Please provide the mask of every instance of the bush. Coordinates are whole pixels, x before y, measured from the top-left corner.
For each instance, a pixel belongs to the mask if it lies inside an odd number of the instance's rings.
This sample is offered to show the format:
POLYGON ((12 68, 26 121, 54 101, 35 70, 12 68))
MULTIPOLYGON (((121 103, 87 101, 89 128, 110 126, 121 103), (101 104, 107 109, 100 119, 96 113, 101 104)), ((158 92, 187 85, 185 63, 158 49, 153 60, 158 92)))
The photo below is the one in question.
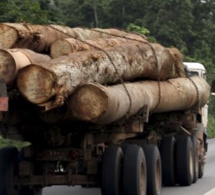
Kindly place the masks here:
POLYGON ((21 148, 29 145, 31 144, 29 142, 19 141, 12 140, 8 139, 4 139, 1 135, 0 138, 0 149, 4 147, 10 146, 14 146, 18 148, 18 149, 22 149, 21 148))
POLYGON ((214 138, 215 136, 215 117, 213 115, 209 115, 208 122, 208 126, 207 130, 208 138, 214 138))

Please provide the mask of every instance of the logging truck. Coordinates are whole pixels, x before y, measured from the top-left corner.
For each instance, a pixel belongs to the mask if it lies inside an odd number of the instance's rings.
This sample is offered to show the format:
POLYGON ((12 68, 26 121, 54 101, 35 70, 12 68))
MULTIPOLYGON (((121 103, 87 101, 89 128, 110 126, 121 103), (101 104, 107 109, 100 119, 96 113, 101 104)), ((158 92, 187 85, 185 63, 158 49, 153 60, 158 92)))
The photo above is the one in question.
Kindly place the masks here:
POLYGON ((78 35, 82 29, 72 29, 74 33, 69 32, 61 34, 58 26, 46 26, 46 30, 38 31, 44 27, 39 26, 26 28, 26 24, 7 24, 0 25, 0 79, 0 107, 1 115, 0 132, 3 137, 9 139, 27 141, 29 145, 20 149, 11 146, 0 148, 0 195, 41 195, 43 187, 55 185, 82 186, 100 186, 102 195, 161 195, 161 187, 178 185, 189 186, 203 177, 207 148, 207 104, 210 94, 210 85, 205 81, 206 70, 202 64, 183 62, 182 54, 175 48, 166 48, 156 43, 149 43, 145 37, 114 30, 84 29, 84 33, 88 38, 78 35), (50 48, 51 59, 39 53, 44 49, 50 48), (54 41, 54 36, 50 36, 53 30, 58 38, 54 41), (52 46, 45 42, 46 34, 52 46), (39 37, 43 44, 38 47, 39 37), (34 38, 30 36, 37 36, 36 43, 34 38), (10 35, 10 40, 5 39, 10 35), (93 31, 93 37, 89 38, 93 31), (40 32, 44 36, 38 36, 40 32))

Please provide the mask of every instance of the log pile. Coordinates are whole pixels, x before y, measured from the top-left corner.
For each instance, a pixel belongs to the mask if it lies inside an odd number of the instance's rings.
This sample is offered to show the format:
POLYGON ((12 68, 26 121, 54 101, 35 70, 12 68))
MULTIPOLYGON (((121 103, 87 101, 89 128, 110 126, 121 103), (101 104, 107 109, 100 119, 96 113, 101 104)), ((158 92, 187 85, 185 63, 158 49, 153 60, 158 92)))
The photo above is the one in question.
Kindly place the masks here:
POLYGON ((37 64, 32 64, 20 70, 17 76, 17 85, 21 93, 31 102, 37 104, 43 104, 48 107, 50 105, 45 103, 55 95, 55 100, 51 106, 54 107, 62 105, 65 99, 71 95, 77 87, 83 84, 93 82, 104 84, 112 84, 119 83, 121 78, 125 81, 132 81, 137 79, 146 78, 157 80, 157 79, 164 80, 181 76, 176 66, 181 64, 176 63, 170 52, 160 45, 154 44, 149 45, 144 43, 129 43, 124 45, 111 48, 106 48, 105 51, 89 50, 80 52, 76 52, 69 55, 57 58, 50 61, 49 63, 42 66, 37 64), (156 63, 156 59, 154 54, 152 48, 155 50, 158 63, 156 63), (40 82, 44 83, 42 86, 40 82))
POLYGON ((54 25, 35 25, 24 23, 0 23, 0 48, 8 49, 9 48, 27 48, 37 52, 48 52, 52 43, 59 39, 68 38, 75 38, 83 41, 87 39, 103 38, 115 36, 130 36, 129 34, 123 31, 115 29, 101 29, 97 28, 95 29, 75 28, 71 28, 66 26, 54 25))
POLYGON ((150 112, 163 112, 187 109, 195 105, 198 100, 200 106, 202 106, 207 102, 210 90, 208 85, 203 79, 199 78, 188 79, 186 77, 183 65, 183 57, 179 50, 175 48, 167 48, 157 43, 150 43, 145 36, 130 33, 115 29, 100 29, 70 28, 65 26, 53 25, 34 25, 22 23, 1 23, 0 28, 0 78, 5 80, 8 85, 15 83, 19 91, 25 99, 49 112, 66 104, 68 112, 65 118, 82 120, 102 124, 106 124, 122 119, 125 115, 134 116, 144 105, 148 106, 150 112))

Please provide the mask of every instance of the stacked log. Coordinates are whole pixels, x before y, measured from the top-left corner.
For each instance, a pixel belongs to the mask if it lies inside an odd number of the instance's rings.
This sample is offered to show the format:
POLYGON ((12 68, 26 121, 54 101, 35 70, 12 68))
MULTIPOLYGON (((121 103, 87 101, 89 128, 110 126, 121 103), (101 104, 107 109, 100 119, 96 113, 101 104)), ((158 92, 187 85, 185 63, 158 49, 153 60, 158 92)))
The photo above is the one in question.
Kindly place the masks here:
POLYGON ((115 36, 125 36, 129 34, 125 32, 120 30, 114 29, 98 29, 100 28, 95 29, 75 28, 71 28, 66 26, 56 25, 36 25, 24 23, 0 23, 0 49, 17 48, 27 48, 32 50, 38 52, 48 53, 50 49, 52 43, 59 39, 68 38, 72 37, 81 40, 110 37, 115 36))
POLYGON ((19 69, 20 69, 27 65, 34 63, 40 64, 47 63, 49 62, 51 58, 47 55, 41 54, 28 49, 0 49, 0 78, 4 80, 5 81, 7 85, 12 85, 16 77, 16 75, 19 69))
POLYGON ((108 124, 121 119, 126 116, 130 117, 135 115, 139 111, 146 105, 150 113, 165 112, 179 110, 189 109, 197 103, 202 107, 207 101, 210 93, 209 86, 204 80, 198 77, 186 78, 183 62, 183 56, 179 50, 175 48, 167 48, 157 43, 150 43, 145 36, 129 33, 115 29, 99 29, 73 28, 57 25, 35 25, 23 23, 0 23, 0 78, 10 85, 16 81, 16 85, 21 95, 30 102, 45 109, 47 112, 40 114, 51 122, 64 119, 72 120, 76 119, 91 122, 98 124, 108 124))
POLYGON ((67 55, 74 52, 83 51, 92 49, 96 49, 114 47, 129 43, 129 42, 133 42, 137 41, 140 42, 147 43, 147 40, 143 37, 138 36, 140 35, 133 35, 131 36, 126 36, 125 38, 121 37, 115 38, 102 38, 92 39, 88 39, 83 42, 74 38, 70 38, 60 39, 56 41, 51 45, 50 52, 50 56, 53 58, 57 58, 64 55, 67 55))
POLYGON ((111 86, 104 86, 97 84, 86 84, 78 88, 71 97, 69 103, 69 109, 71 112, 69 117, 76 118, 80 120, 91 122, 98 124, 108 124, 118 120, 126 116, 129 117, 134 115, 146 105, 148 108, 149 113, 158 113, 162 112, 186 110, 192 108, 197 103, 201 107, 206 104, 210 95, 210 87, 204 79, 196 76, 189 79, 187 78, 180 78, 170 79, 167 81, 162 81, 160 84, 160 101, 159 99, 158 90, 158 85, 156 81, 146 81, 131 83, 126 83, 125 85, 127 92, 122 84, 111 86))
POLYGON ((65 38, 73 37, 77 42, 82 43, 81 41, 94 39, 101 38, 124 36, 139 40, 146 41, 146 36, 133 35, 120 30, 114 29, 103 29, 97 28, 93 29, 77 28, 71 28, 66 26, 56 25, 35 25, 24 23, 0 23, 0 47, 1 51, 0 58, 1 63, 0 78, 4 79, 7 84, 11 85, 16 77, 16 74, 18 70, 28 64, 40 64, 41 59, 43 59, 42 63, 47 64, 47 59, 51 57, 43 57, 38 53, 44 53, 49 54, 51 45, 56 41, 65 38), (23 50, 18 51, 17 48, 22 48, 23 50), (33 51, 38 52, 33 54, 33 51), (7 50, 11 48, 13 49, 7 50), (34 58, 34 60, 31 59, 34 58))
POLYGON ((182 60, 177 62, 174 57, 168 49, 158 44, 138 43, 128 43, 117 47, 111 48, 107 48, 103 51, 91 50, 73 53, 70 55, 57 58, 52 60, 47 64, 42 65, 32 64, 23 68, 18 72, 17 79, 17 86, 24 97, 34 104, 42 104, 48 109, 60 106, 64 103, 65 99, 69 97, 73 93, 77 86, 87 83, 94 82, 102 84, 112 84, 119 83, 122 79, 125 81, 132 81, 138 79, 144 79, 165 80, 171 78, 182 77, 186 76, 183 71, 178 71, 178 67, 183 70, 182 60), (49 101, 53 96, 56 99, 49 101))
MULTIPOLYGON (((67 37, 64 33, 56 31, 48 26, 37 25, 33 25, 24 23, 1 23, 0 26, 0 48, 8 49, 9 48, 27 48, 33 50, 37 52, 42 52, 48 49, 49 45, 57 39, 67 37)), ((63 32, 67 32, 67 28, 65 28, 63 32)))

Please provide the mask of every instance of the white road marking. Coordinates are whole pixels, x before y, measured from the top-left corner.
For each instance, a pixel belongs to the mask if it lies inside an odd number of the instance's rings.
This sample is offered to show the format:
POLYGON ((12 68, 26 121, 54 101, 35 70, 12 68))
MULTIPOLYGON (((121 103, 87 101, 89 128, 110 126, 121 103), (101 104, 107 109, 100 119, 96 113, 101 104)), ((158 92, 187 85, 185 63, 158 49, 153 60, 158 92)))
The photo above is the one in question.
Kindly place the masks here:
POLYGON ((203 195, 215 195, 215 188, 212 189, 203 195))

